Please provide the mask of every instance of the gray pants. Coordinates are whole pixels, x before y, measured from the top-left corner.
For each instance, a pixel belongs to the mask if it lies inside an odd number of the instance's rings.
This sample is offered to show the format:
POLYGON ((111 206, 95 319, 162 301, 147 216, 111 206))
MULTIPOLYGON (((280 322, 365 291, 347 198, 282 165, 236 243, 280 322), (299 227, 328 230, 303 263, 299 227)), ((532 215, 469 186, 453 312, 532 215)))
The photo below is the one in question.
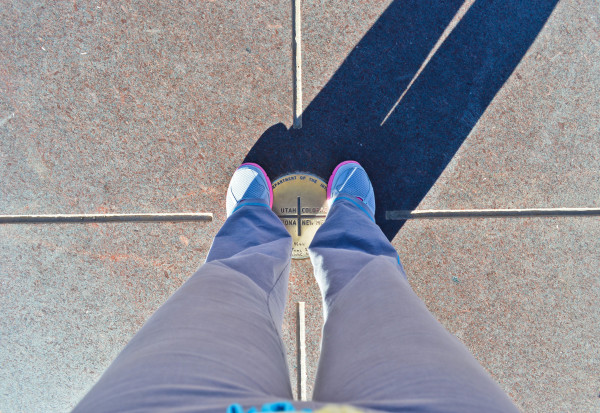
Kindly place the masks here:
MULTIPOLYGON (((168 411, 224 413, 231 403, 259 407, 265 403, 292 399, 285 349, 280 336, 286 299, 292 240, 273 211, 249 201, 227 220, 217 235, 204 265, 153 314, 74 410, 80 412, 168 411)), ((366 410, 403 411, 509 412, 517 410, 510 400, 459 340, 444 329, 410 288, 395 250, 379 228, 363 210, 365 206, 358 199, 338 198, 311 244, 310 255, 325 304, 325 320, 321 355, 312 402, 293 402, 296 408, 315 408, 330 403, 350 404, 366 410)))

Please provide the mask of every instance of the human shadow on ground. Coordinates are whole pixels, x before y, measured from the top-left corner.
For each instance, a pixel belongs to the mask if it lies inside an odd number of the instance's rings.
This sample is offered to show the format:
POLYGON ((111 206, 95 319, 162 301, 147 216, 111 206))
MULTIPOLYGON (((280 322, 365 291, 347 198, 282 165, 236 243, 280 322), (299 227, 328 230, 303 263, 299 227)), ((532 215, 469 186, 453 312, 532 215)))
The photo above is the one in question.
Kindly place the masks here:
POLYGON ((295 171, 309 171, 327 180, 335 165, 344 160, 352 159, 361 163, 369 174, 374 186, 377 202, 376 220, 390 241, 405 222, 386 220, 385 211, 414 209, 431 188, 499 90, 527 51, 555 7, 557 0, 477 0, 444 42, 389 117, 383 122, 462 4, 462 1, 397 1, 391 4, 351 52, 331 79, 304 111, 302 129, 288 129, 281 123, 267 129, 246 156, 245 161, 260 163, 273 178, 295 171))

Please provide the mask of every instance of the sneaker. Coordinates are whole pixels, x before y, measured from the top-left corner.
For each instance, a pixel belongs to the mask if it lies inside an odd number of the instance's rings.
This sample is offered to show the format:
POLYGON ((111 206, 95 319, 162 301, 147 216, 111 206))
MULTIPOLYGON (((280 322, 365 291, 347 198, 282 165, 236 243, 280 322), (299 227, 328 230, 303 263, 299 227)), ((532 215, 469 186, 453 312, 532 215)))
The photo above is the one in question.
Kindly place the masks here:
POLYGON ((229 184, 226 200, 226 209, 228 218, 235 211, 241 201, 252 199, 258 204, 263 204, 272 209, 273 201, 273 193, 270 179, 262 167, 254 163, 244 163, 235 171, 229 184))
POLYGON ((335 168, 328 182, 327 195, 327 199, 330 204, 340 195, 347 195, 358 198, 367 206, 372 218, 375 213, 375 200, 374 191, 370 180, 364 168, 356 161, 349 160, 341 163, 335 168))

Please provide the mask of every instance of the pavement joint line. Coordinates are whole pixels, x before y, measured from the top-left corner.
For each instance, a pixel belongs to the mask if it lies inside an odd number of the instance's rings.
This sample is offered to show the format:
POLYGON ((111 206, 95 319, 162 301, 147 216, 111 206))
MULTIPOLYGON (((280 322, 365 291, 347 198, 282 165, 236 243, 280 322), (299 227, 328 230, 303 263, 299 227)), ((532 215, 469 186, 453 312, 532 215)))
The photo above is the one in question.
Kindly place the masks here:
POLYGON ((202 221, 212 221, 213 217, 213 213, 134 213, 130 214, 65 214, 43 215, 0 215, 0 224, 37 224, 60 223, 95 223, 118 222, 179 222, 202 221))
POLYGON ((293 42, 294 90, 294 104, 293 123, 292 127, 299 130, 302 126, 302 59, 301 54, 302 50, 301 31, 301 0, 293 0, 293 11, 292 15, 293 23, 293 42))
POLYGON ((517 218, 540 217, 581 217, 600 216, 600 208, 527 208, 525 209, 476 209, 454 210, 406 210, 386 211, 386 220, 430 219, 476 218, 517 218))
POLYGON ((305 314, 305 302, 297 302, 297 350, 298 364, 297 372, 298 376, 297 380, 298 388, 298 399, 302 401, 307 401, 307 381, 306 358, 306 337, 305 314))

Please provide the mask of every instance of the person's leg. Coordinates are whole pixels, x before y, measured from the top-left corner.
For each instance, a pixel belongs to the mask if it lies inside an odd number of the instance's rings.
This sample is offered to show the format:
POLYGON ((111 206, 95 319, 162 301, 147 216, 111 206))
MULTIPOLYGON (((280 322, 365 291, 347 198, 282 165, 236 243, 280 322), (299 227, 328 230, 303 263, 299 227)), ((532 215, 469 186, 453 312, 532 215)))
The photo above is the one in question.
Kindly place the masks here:
POLYGON ((277 216, 259 200, 248 199, 240 203, 237 210, 229 217, 217 235, 204 265, 161 307, 157 310, 128 344, 91 390, 74 410, 78 412, 173 411, 224 412, 231 403, 238 403, 245 406, 260 406, 264 403, 292 398, 286 355, 280 334, 286 297, 291 249, 291 238, 277 216))
POLYGON ((348 194, 342 194, 335 199, 325 222, 316 234, 310 247, 310 254, 316 277, 324 298, 325 318, 321 353, 313 400, 321 402, 347 403, 363 408, 387 411, 462 411, 518 411, 511 401, 461 342, 446 330, 429 312, 423 303, 411 289, 396 252, 372 218, 372 212, 364 202, 348 194))

